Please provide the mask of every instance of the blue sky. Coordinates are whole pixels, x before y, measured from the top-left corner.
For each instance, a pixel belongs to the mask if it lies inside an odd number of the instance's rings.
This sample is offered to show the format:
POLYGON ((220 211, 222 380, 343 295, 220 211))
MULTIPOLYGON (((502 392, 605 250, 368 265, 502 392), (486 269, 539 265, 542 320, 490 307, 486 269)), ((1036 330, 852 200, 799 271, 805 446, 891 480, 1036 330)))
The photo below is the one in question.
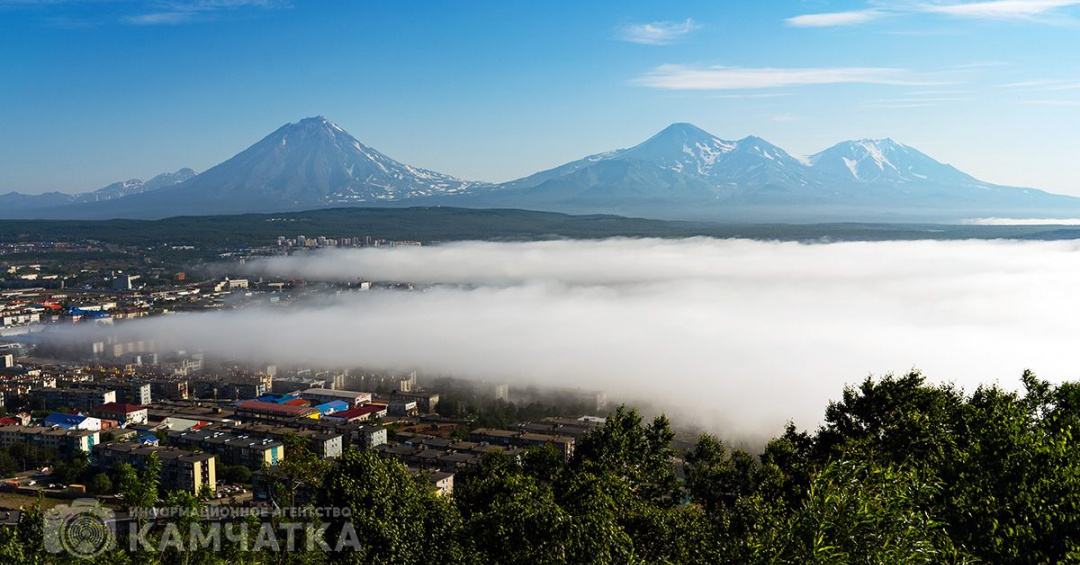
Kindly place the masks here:
POLYGON ((844 139, 892 137, 987 181, 1080 194, 1080 0, 911 1, 725 0, 658 2, 647 0, 517 2, 513 1, 237 0, 0 0, 0 192, 82 191, 187 166, 202 171, 230 157, 285 123, 323 114, 364 142, 401 161, 473 180, 504 181, 601 151, 636 144, 672 122, 687 121, 729 140, 758 134, 795 154, 810 154, 844 139))

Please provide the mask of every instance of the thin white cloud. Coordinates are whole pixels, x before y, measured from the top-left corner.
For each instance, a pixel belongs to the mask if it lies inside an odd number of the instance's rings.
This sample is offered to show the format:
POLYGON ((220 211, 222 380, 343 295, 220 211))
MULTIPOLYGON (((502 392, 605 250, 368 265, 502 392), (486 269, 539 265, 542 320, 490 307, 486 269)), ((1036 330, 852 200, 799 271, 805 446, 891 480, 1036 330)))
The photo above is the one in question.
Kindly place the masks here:
POLYGON ((750 90, 810 85, 853 84, 908 85, 933 84, 918 80, 908 69, 871 67, 803 68, 743 68, 718 66, 702 67, 669 64, 658 67, 635 80, 635 84, 666 90, 750 90))
POLYGON ((1056 9, 1080 4, 1080 0, 993 0, 989 1, 943 4, 926 4, 919 7, 920 11, 967 18, 990 19, 1028 19, 1046 14, 1056 9))
POLYGON ((969 63, 955 65, 951 68, 958 70, 978 69, 1000 67, 1009 65, 1009 63, 1002 61, 978 61, 969 63))
POLYGON ((951 96, 910 96, 900 98, 873 100, 868 101, 861 105, 865 108, 921 108, 938 106, 944 104, 970 101, 970 98, 951 96))
POLYGON ((762 99, 791 96, 791 93, 783 92, 765 92, 763 93, 749 93, 727 94, 720 94, 710 95, 709 98, 722 99, 762 99))
POLYGON ((1061 80, 1031 80, 999 85, 999 88, 1020 89, 1024 89, 1029 91, 1046 92, 1076 90, 1080 89, 1080 82, 1061 80))
POLYGON ((134 25, 175 25, 207 20, 229 13, 237 13, 244 10, 262 10, 283 8, 290 6, 286 0, 163 0, 151 3, 154 10, 147 12, 124 17, 122 22, 134 25))
POLYGON ((938 103, 930 102, 914 102, 869 102, 861 105, 860 107, 866 109, 914 109, 935 107, 939 105, 938 103))
POLYGON ((834 27, 860 25, 886 17, 919 13, 932 14, 971 19, 1040 21, 1046 23, 1054 22, 1045 17, 1057 9, 1080 5, 1080 0, 988 0, 973 2, 932 2, 840 12, 797 15, 784 20, 788 25, 796 27, 834 27))
POLYGON ((624 41, 647 45, 667 45, 689 34, 694 31, 703 28, 700 24, 694 22, 692 18, 688 18, 681 22, 665 21, 626 25, 618 29, 618 38, 624 41))
POLYGON ((795 27, 828 27, 847 26, 863 24, 880 18, 888 14, 884 11, 873 9, 861 10, 829 13, 809 14, 792 17, 785 20, 788 25, 795 27))
POLYGON ((190 12, 175 11, 171 12, 157 12, 135 15, 124 18, 125 23, 136 25, 174 25, 192 22, 198 19, 204 15, 196 12, 190 12))
POLYGON ((1072 99, 1045 99, 1041 100, 1030 100, 1024 101, 1021 103, 1028 105, 1063 107, 1075 107, 1080 106, 1080 100, 1072 99))
POLYGON ((911 97, 954 97, 970 95, 972 91, 968 90, 943 89, 941 90, 916 90, 907 92, 907 95, 911 97))

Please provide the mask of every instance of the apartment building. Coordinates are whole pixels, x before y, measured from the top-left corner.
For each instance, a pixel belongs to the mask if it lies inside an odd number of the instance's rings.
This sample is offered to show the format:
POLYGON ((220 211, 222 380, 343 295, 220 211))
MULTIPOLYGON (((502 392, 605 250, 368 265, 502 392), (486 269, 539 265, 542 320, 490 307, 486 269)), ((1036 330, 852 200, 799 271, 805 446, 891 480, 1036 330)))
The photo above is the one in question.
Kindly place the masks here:
POLYGON ((117 421, 122 426, 147 424, 148 420, 148 410, 146 407, 115 402, 101 405, 90 412, 92 415, 98 418, 117 421))
POLYGON ((145 469, 151 454, 156 454, 161 464, 160 486, 164 489, 181 490, 197 494, 204 487, 214 491, 216 483, 216 459, 214 455, 203 453, 195 453, 174 447, 166 447, 124 442, 113 442, 96 446, 92 449, 90 462, 92 466, 99 469, 112 469, 124 463, 131 465, 137 469, 145 469))
POLYGON ((107 379, 105 380, 93 381, 80 383, 79 387, 87 389, 112 390, 116 392, 116 401, 135 405, 144 406, 150 404, 153 397, 150 383, 133 381, 107 379))
POLYGON ((340 400, 348 403, 350 407, 354 407, 371 402, 372 398, 371 393, 342 390, 337 390, 321 388, 310 388, 305 390, 301 393, 300 397, 311 402, 316 405, 330 402, 336 400, 340 400))
POLYGON ((511 446, 525 448, 542 446, 546 444, 552 444, 557 448, 565 459, 569 459, 573 453, 575 442, 574 437, 542 434, 520 431, 503 430, 487 428, 479 428, 470 433, 469 437, 470 441, 492 445, 511 446))
POLYGON ((218 430, 202 429, 203 430, 172 431, 168 433, 168 441, 170 445, 184 448, 197 449, 217 455, 222 465, 241 465, 257 471, 265 466, 274 466, 284 461, 285 456, 284 443, 270 438, 257 438, 241 435, 235 435, 218 430))
POLYGON ((56 454, 61 457, 66 457, 79 453, 90 453, 95 446, 99 444, 100 436, 98 431, 90 430, 73 430, 45 428, 33 428, 16 425, 0 426, 0 445, 7 447, 20 443, 31 443, 56 454))
POLYGON ((255 421, 286 423, 303 418, 319 418, 319 410, 309 407, 293 406, 261 401, 250 400, 241 402, 236 405, 236 414, 239 418, 255 421))
POLYGON ((47 410, 56 410, 62 408, 69 408, 85 412, 89 412, 93 409, 104 404, 116 402, 116 392, 112 390, 104 390, 85 388, 65 388, 59 389, 49 388, 35 389, 30 392, 32 400, 40 403, 47 410))

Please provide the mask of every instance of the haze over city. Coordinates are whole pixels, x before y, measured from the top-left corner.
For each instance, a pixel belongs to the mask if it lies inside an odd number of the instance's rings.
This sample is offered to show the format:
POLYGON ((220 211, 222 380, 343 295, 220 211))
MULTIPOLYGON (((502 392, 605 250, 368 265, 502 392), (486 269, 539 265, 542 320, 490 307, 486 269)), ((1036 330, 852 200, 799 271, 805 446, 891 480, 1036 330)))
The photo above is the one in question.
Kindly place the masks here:
POLYGON ((0 564, 229 565, 428 565, 1003 564, 1073 563, 1080 554, 1080 317, 1080 145, 1080 0, 495 1, 253 0, 0 0, 0 410, 0 564))
POLYGON ((362 278, 436 285, 417 293, 377 292, 297 304, 290 308, 252 307, 239 311, 154 318, 125 325, 125 338, 152 337, 179 349, 196 349, 231 359, 338 366, 364 365, 387 370, 470 377, 522 386, 589 387, 654 408, 664 407, 675 420, 721 430, 736 440, 767 438, 791 419, 801 427, 817 427, 824 407, 835 391, 868 375, 923 370, 933 381, 950 381, 970 391, 990 382, 1015 390, 1026 368, 1054 381, 1076 379, 1080 358, 1071 347, 1074 310, 1079 307, 1072 284, 1080 272, 1078 244, 994 241, 803 244, 698 238, 686 240, 620 239, 590 242, 494 243, 469 242, 427 247, 326 251, 312 255, 270 258, 247 264, 248 276, 346 283, 362 278))

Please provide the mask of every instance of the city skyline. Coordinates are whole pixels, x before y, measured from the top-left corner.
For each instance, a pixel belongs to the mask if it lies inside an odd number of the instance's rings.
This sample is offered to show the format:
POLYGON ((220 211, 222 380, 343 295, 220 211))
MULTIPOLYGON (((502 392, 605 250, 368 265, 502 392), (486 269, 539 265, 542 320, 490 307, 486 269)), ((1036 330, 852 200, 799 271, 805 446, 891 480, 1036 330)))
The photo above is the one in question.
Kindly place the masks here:
POLYGON ((0 91, 0 120, 8 131, 0 143, 0 192, 86 191, 129 177, 144 178, 188 166, 200 172, 230 157, 283 124, 321 113, 366 143, 406 163, 471 180, 503 182, 594 153, 635 145, 672 122, 690 122, 728 140, 756 134, 800 156, 819 151, 842 139, 894 138, 989 182, 1080 195, 1069 136, 1080 115, 1080 77, 1068 54, 1080 46, 1075 34, 1080 2, 1060 0, 927 3, 795 2, 729 6, 691 1, 672 8, 640 2, 509 6, 498 3, 399 5, 335 2, 315 6, 263 0, 127 2, 0 0, 0 45, 12 53, 0 91))

